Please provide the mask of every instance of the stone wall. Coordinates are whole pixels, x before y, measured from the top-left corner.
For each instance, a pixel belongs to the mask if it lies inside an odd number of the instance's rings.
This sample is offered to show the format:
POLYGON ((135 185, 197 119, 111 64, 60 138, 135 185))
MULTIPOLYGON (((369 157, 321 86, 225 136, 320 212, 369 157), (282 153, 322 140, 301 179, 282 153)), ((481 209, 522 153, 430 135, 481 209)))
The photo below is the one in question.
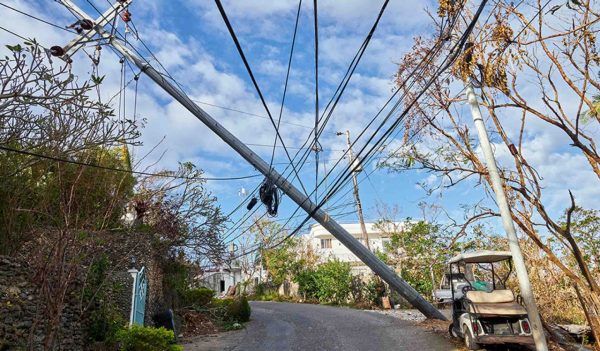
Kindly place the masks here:
MULTIPOLYGON (((90 312, 94 307, 82 305, 82 293, 86 285, 86 276, 94 263, 103 258, 108 259, 108 267, 105 281, 101 284, 102 298, 95 301, 96 306, 113 306, 127 323, 130 317, 131 298, 133 280, 128 271, 134 258, 138 269, 145 265, 148 277, 148 290, 145 315, 145 325, 152 325, 151 316, 165 308, 162 283, 163 273, 150 237, 144 233, 104 233, 90 233, 89 241, 95 244, 79 262, 75 275, 70 280, 68 292, 60 317, 60 327, 56 335, 55 350, 86 350, 88 344, 87 335, 90 312)), ((44 340, 48 334, 47 328, 49 323, 43 316, 47 315, 38 287, 34 281, 35 269, 26 262, 36 262, 31 257, 43 255, 44 247, 31 243, 31 247, 17 257, 0 256, 0 350, 44 350, 44 340)))
MULTIPOLYGON (((113 302, 125 320, 129 322, 130 314, 133 279, 127 271, 130 268, 135 268, 139 271, 144 265, 148 280, 148 287, 145 314, 145 325, 152 326, 151 316, 165 308, 162 282, 163 274, 158 257, 154 256, 155 250, 153 250, 149 236, 144 233, 138 233, 125 235, 119 240, 106 240, 107 243, 112 243, 106 246, 104 252, 108 256, 111 267, 111 272, 108 278, 107 286, 117 286, 120 288, 114 290, 110 297, 111 303, 113 302), (132 260, 136 262, 133 265, 132 260), (142 240, 145 238, 149 240, 142 240)), ((102 234, 95 234, 100 236, 111 235, 111 233, 104 233, 102 234)))
MULTIPOLYGON (((45 326, 44 320, 40 320, 41 315, 40 310, 44 306, 40 306, 37 288, 32 281, 32 273, 27 263, 21 262, 14 258, 0 256, 0 350, 44 350, 45 326)), ((82 330, 78 312, 76 308, 76 295, 71 293, 68 297, 66 305, 61 316, 60 328, 57 334, 57 340, 58 350, 81 350, 83 346, 82 330)))

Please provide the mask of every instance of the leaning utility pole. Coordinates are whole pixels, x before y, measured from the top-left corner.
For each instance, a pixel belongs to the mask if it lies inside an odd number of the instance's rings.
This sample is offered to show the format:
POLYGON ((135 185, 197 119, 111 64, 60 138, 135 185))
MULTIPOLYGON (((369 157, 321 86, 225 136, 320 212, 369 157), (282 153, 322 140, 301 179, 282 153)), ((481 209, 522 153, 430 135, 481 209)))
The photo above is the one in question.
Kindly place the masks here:
POLYGON ((360 170, 358 169, 361 167, 356 161, 358 160, 354 158, 350 137, 350 133, 347 129, 345 133, 346 135, 347 145, 348 151, 349 163, 351 171, 353 184, 353 190, 357 212, 358 217, 361 228, 363 240, 365 241, 366 246, 370 251, 370 246, 369 241, 368 234, 364 220, 361 202, 360 200, 358 187, 357 174, 360 170))
MULTIPOLYGON (((503 227, 506 233, 517 277, 519 282, 520 292, 527 311, 531 326, 532 333, 537 351, 547 351, 548 348, 538 308, 534 298, 524 259, 521 251, 512 216, 497 166, 495 158, 484 122, 481 113, 480 107, 471 80, 464 81, 467 100, 469 104, 474 124, 477 130, 478 136, 492 186, 493 191, 494 191, 502 220, 503 227)), ((458 42, 451 32, 453 46, 458 42)))
MULTIPOLYGON (((149 63, 131 51, 117 38, 116 38, 95 22, 94 29, 102 38, 107 39, 114 48, 127 59, 134 63, 137 67, 168 93, 258 170, 267 177, 292 200, 301 207, 313 218, 317 221, 412 305, 424 314, 427 318, 446 319, 432 304, 427 301, 413 288, 405 281, 397 276, 394 271, 378 258, 319 207, 300 191, 284 177, 273 169, 269 164, 263 160, 212 117, 198 106, 183 92, 167 80, 149 63)), ((57 0, 75 14, 83 20, 93 21, 90 17, 70 0, 57 0)))
POLYGON ((485 158, 492 187, 494 191, 501 216, 504 229, 506 233, 515 269, 519 283, 520 292, 527 310, 537 351, 547 351, 548 349, 540 316, 532 291, 527 271, 516 233, 514 224, 509 206, 500 176, 484 122, 481 113, 477 98, 471 82, 466 82, 466 94, 474 123, 478 133, 481 148, 485 158))

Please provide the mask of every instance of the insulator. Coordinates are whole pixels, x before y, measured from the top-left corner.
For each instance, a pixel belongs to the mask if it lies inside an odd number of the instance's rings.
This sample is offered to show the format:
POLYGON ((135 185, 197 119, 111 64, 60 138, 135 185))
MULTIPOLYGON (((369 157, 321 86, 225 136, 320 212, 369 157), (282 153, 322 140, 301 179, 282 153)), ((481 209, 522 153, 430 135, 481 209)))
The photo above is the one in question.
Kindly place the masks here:
POLYGON ((94 25, 94 24, 91 20, 85 19, 84 19, 80 21, 80 25, 82 29, 86 30, 90 30, 93 29, 94 25))
POLYGON ((50 49, 50 54, 53 56, 58 57, 62 57, 65 53, 64 49, 60 46, 52 46, 50 49))
POLYGON ((126 23, 131 21, 131 15, 129 11, 127 10, 126 10, 121 13, 121 17, 124 22, 126 22, 126 23))

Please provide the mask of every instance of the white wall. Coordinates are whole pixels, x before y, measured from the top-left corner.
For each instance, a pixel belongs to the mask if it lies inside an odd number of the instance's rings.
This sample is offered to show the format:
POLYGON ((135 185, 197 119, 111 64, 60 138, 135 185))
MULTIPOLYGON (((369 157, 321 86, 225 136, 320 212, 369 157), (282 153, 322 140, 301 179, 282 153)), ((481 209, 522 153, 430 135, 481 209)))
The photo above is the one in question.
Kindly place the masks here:
MULTIPOLYGON (((370 272, 370 269, 365 266, 359 259, 320 224, 311 225, 311 229, 307 238, 322 258, 322 260, 337 259, 341 261, 353 263, 353 271, 362 273, 370 272), (331 239, 331 248, 322 248, 322 239, 331 239)), ((367 232, 371 251, 384 251, 384 243, 390 240, 390 236, 376 228, 375 223, 366 223, 367 232)), ((354 237, 363 243, 361 227, 359 223, 353 223, 349 224, 340 224, 345 229, 354 237)), ((396 230, 403 230, 409 223, 395 223, 389 224, 396 230)), ((391 227, 387 232, 392 232, 391 227)))

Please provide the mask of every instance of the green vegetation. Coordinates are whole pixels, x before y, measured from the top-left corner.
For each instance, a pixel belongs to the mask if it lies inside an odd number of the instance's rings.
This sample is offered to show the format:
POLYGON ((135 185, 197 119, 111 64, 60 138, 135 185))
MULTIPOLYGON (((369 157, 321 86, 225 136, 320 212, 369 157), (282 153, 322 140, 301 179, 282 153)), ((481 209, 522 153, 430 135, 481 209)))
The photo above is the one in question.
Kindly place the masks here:
POLYGON ((212 289, 206 288, 196 288, 192 289, 184 290, 183 295, 184 305, 188 306, 201 307, 205 306, 211 303, 215 293, 212 289))
POLYGON ((160 328, 146 327, 134 325, 129 328, 124 328, 117 332, 116 338, 120 346, 120 351, 182 351, 183 347, 175 344, 175 337, 173 332, 162 327, 160 328))
POLYGON ((241 323, 250 321, 251 309, 248 300, 245 295, 240 297, 232 300, 232 302, 228 305, 227 310, 226 316, 228 320, 232 322, 236 322, 241 323))
POLYGON ((319 265, 315 270, 306 270, 301 272, 293 278, 298 282, 300 292, 309 299, 315 298, 322 303, 330 303, 341 304, 347 302, 351 293, 352 277, 350 264, 346 262, 342 262, 338 260, 332 260, 319 265))

